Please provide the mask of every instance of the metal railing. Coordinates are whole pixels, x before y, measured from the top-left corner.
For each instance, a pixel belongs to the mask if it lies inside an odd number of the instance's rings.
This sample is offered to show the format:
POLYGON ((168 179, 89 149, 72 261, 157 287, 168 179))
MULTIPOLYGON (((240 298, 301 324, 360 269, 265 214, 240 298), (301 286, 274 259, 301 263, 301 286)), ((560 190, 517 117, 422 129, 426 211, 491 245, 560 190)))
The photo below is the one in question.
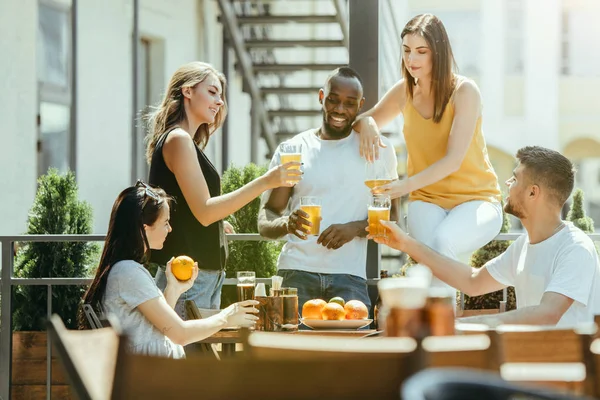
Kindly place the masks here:
MULTIPOLYGON (((93 278, 14 278, 14 251, 16 242, 97 242, 104 241, 106 235, 20 235, 18 236, 0 236, 2 268, 0 278, 1 319, 0 332, 0 399, 10 399, 11 386, 12 348, 12 298, 14 286, 47 286, 47 316, 52 315, 52 286, 86 285, 91 282, 93 278)), ((51 364, 52 346, 48 337, 47 346, 47 356, 46 393, 47 399, 51 399, 51 378, 52 368, 51 364)), ((257 234, 227 234, 228 241, 255 241, 268 240, 257 234)), ((495 240, 514 240, 519 237, 521 233, 498 234, 495 240)), ((234 278, 226 278, 223 285, 235 285, 238 280, 234 278)), ((588 234, 595 241, 600 241, 600 233, 588 234)), ((378 279, 367 279, 368 285, 377 285, 378 279)), ((257 278, 257 282, 270 283, 270 278, 257 278)), ((381 260, 379 257, 377 270, 379 270, 381 260)), ((506 288, 503 295, 506 302, 506 288)))

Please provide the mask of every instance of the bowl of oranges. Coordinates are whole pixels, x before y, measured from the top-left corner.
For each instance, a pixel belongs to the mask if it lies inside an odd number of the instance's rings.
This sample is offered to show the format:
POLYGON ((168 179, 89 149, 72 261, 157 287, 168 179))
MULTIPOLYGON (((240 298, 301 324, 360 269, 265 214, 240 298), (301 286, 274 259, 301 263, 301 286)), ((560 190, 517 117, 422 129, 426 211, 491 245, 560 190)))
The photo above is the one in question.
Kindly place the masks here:
POLYGON ((302 315, 301 322, 308 327, 314 329, 358 329, 369 325, 373 321, 369 318, 369 311, 365 304, 359 300, 352 300, 346 301, 340 297, 334 297, 327 302, 321 299, 313 299, 306 301, 302 307, 302 315))

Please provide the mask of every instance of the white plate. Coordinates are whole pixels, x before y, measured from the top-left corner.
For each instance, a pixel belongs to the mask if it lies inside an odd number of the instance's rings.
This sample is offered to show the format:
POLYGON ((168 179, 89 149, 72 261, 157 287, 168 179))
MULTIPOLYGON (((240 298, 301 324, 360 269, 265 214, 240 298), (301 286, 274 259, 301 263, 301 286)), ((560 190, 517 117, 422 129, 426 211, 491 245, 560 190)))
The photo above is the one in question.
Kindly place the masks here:
POLYGON ((302 318, 301 322, 308 327, 314 329, 358 329, 369 325, 372 321, 372 319, 350 320, 326 320, 306 319, 302 318))

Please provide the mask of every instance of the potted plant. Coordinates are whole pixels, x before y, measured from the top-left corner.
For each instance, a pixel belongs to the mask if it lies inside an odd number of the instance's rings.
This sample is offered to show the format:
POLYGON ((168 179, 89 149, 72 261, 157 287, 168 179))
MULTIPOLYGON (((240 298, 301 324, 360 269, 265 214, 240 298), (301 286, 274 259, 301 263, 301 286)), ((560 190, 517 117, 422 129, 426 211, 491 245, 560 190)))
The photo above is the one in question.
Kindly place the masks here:
MULTIPOLYGON (((229 245, 229 256, 226 268, 227 278, 236 278, 236 271, 255 271, 257 277, 270 277, 276 273, 277 267, 277 259, 283 245, 280 241, 231 241, 229 245)), ((251 163, 241 168, 232 165, 224 172, 222 180, 222 193, 231 193, 267 172, 267 168, 251 163)), ((258 233, 257 218, 260 205, 260 198, 258 197, 226 219, 233 227, 236 233, 258 233)), ((224 286, 222 294, 222 308, 238 300, 235 286, 224 286)))
MULTIPOLYGON (((29 398, 38 392, 45 393, 46 361, 46 346, 47 286, 17 286, 14 291, 13 336, 13 392, 15 397, 29 398)), ((47 174, 38 178, 38 189, 27 222, 27 234, 32 235, 57 234, 92 234, 92 209, 88 203, 78 200, 78 190, 74 174, 70 172, 61 176, 56 169, 50 169, 47 174)), ((15 264, 15 278, 71 277, 88 277, 91 272, 89 268, 98 257, 99 246, 95 243, 81 242, 29 242, 20 244, 15 264)), ((76 313, 85 288, 80 286, 52 286, 52 312, 59 314, 69 328, 76 328, 76 313)), ((53 383, 63 385, 53 385, 52 392, 59 399, 68 394, 66 383, 62 377, 60 368, 53 363, 53 383)))

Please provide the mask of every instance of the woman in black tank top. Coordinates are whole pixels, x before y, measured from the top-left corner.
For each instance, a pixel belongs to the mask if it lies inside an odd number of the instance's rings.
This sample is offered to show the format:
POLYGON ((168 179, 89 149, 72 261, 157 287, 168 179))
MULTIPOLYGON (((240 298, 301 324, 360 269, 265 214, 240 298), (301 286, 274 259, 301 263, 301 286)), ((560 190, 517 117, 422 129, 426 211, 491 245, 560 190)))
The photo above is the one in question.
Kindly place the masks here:
POLYGON ((173 230, 165 242, 162 250, 152 252, 150 261, 159 265, 155 279, 159 287, 164 290, 166 283, 164 267, 169 259, 181 255, 191 256, 198 264, 200 272, 192 288, 180 297, 175 310, 184 317, 183 304, 186 299, 195 301, 199 308, 219 308, 222 284, 225 276, 224 270, 228 252, 223 223, 223 219, 258 197, 264 191, 283 186, 291 186, 301 178, 300 173, 291 167, 298 167, 299 163, 290 163, 270 169, 267 173, 232 193, 221 195, 220 175, 203 151, 212 133, 222 125, 227 110, 225 96, 226 82, 224 76, 210 65, 202 62, 193 62, 184 65, 175 72, 170 81, 163 101, 150 118, 147 153, 147 159, 150 165, 149 183, 162 188, 175 199, 170 222, 173 230))

